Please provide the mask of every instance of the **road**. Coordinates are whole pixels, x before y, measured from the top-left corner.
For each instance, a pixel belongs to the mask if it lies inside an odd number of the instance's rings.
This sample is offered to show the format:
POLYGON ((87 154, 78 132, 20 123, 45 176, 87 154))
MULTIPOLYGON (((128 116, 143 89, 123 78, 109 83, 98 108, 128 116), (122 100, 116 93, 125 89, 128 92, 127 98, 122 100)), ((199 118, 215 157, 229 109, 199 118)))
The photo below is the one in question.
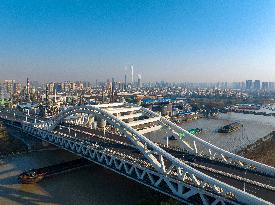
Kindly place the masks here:
MULTIPOLYGON (((249 193, 268 201, 275 203, 275 177, 268 176, 238 167, 207 159, 208 158, 199 157, 180 150, 176 150, 173 148, 168 148, 163 145, 159 145, 169 153, 181 160, 185 163, 197 169, 210 176, 239 189, 244 190, 249 193)), ((126 156, 130 156, 140 161, 141 164, 146 164, 150 165, 145 157, 131 145, 131 142, 126 138, 113 133, 106 132, 104 136, 103 131, 95 130, 86 127, 75 125, 63 124, 62 126, 58 126, 54 131, 57 133, 66 135, 82 141, 83 143, 88 142, 97 144, 101 146, 121 153, 126 156)))

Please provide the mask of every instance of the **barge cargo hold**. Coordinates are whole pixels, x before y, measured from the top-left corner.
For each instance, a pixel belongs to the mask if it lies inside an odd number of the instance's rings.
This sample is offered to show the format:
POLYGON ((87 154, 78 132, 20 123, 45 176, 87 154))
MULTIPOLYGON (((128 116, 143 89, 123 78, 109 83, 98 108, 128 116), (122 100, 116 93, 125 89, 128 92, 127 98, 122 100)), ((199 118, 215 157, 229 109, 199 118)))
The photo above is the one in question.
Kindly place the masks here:
POLYGON ((219 129, 218 130, 219 133, 230 133, 241 129, 242 126, 243 125, 237 122, 235 122, 224 126, 219 129))
POLYGON ((91 162, 83 158, 81 158, 75 160, 58 164, 45 167, 36 169, 32 169, 24 172, 19 175, 18 177, 18 181, 23 184, 29 184, 36 183, 44 179, 44 178, 59 174, 76 169, 82 167, 86 166, 91 164, 91 162))

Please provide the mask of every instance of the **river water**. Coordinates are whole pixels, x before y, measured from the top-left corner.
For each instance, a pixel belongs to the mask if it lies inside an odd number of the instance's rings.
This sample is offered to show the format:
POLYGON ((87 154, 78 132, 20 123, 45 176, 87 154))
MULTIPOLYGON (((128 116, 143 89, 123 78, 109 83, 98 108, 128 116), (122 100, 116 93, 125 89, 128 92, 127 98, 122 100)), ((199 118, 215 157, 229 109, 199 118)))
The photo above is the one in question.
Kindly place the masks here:
MULTIPOLYGON (((269 134, 270 132, 275 131, 275 117, 271 116, 265 116, 249 114, 235 113, 230 113, 226 114, 221 114, 216 118, 203 118, 196 120, 185 122, 179 125, 186 130, 189 130, 193 128, 202 128, 202 132, 195 135, 204 140, 225 150, 235 153, 250 144, 252 144, 259 139, 269 134), (218 133, 217 130, 221 127, 228 124, 235 122, 240 122, 243 126, 240 130, 230 133, 218 133)), ((159 143, 167 144, 167 136, 173 135, 172 132, 164 128, 157 131, 153 133, 146 134, 147 137, 152 140, 159 143)), ((174 146, 181 146, 179 142, 177 140, 173 141, 169 141, 169 145, 174 146)))
POLYGON ((269 134, 270 132, 275 131, 275 117, 271 116, 265 116, 249 114, 235 113, 231 113, 227 114, 222 114, 216 119, 208 119, 202 118, 198 120, 186 122, 180 126, 188 130, 189 129, 198 127, 203 129, 203 132, 197 135, 199 137, 219 147, 232 152, 236 152, 245 147, 249 144, 252 144, 259 139, 269 134), (243 128, 238 131, 226 134, 224 133, 218 133, 217 131, 220 127, 233 122, 238 122, 242 124, 243 128))
MULTIPOLYGON (((17 182, 17 176, 23 171, 28 169, 42 167, 58 163, 75 159, 76 156, 66 151, 60 150, 49 150, 47 151, 35 152, 4 158, 2 161, 4 165, 0 165, 0 204, 10 205, 15 204, 61 204, 76 205, 80 204, 103 205, 107 204, 122 205, 140 204, 141 201, 154 201, 153 197, 156 193, 148 188, 106 169, 94 164, 88 167, 46 179, 37 184, 24 185, 17 182)), ((248 115, 237 113, 221 114, 218 119, 201 119, 185 123, 180 126, 186 129, 198 127, 203 129, 202 133, 197 136, 224 149, 234 152, 275 130, 275 117, 248 115), (243 130, 228 134, 221 134, 216 132, 218 128, 227 124, 237 121, 243 124, 243 130)))
POLYGON ((58 150, 50 151, 34 152, 6 158, 1 161, 5 164, 0 165, 0 204, 6 205, 21 204, 27 205, 42 204, 57 204, 76 205, 80 204, 101 205, 107 205, 112 204, 117 205, 140 204, 144 200, 152 200, 152 196, 157 194, 155 192, 139 184, 99 166, 94 164, 71 172, 45 179, 37 184, 19 184, 17 181, 17 176, 23 171, 28 169, 41 167, 66 161, 75 159, 76 157, 72 154, 66 151, 58 150))

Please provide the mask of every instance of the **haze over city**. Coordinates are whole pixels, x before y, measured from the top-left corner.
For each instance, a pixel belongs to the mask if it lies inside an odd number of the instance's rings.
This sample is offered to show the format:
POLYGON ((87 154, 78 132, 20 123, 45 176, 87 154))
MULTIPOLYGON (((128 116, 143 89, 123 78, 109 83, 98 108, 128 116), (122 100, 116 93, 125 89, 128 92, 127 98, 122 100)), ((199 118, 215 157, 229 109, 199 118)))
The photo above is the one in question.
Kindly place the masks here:
POLYGON ((28 1, 12 0, 1 2, 0 9, 0 57, 0 73, 1 79, 12 79, 23 81, 28 77, 41 81, 87 80, 92 81, 114 77, 121 81, 125 73, 125 66, 134 65, 136 74, 141 73, 143 81, 150 81, 163 80, 173 82, 187 81, 191 82, 230 81, 242 81, 246 79, 260 79, 264 81, 274 81, 275 56, 275 1, 144 1, 63 1, 59 0, 39 1, 30 0, 28 1))

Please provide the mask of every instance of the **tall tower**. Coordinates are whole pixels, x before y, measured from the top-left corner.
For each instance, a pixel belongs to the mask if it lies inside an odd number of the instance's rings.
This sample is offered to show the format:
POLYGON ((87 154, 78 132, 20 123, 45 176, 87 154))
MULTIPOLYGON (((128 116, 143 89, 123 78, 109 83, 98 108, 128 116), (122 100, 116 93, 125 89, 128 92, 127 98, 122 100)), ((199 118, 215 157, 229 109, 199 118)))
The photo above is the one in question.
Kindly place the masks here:
POLYGON ((132 64, 131 66, 131 82, 133 85, 134 81, 134 68, 132 64))
POLYGON ((46 107, 48 107, 49 101, 49 86, 50 85, 46 84, 46 107))
POLYGON ((45 103, 44 112, 43 116, 44 114, 44 117, 48 116, 49 106, 49 84, 46 84, 45 99, 45 103))
POLYGON ((127 75, 125 73, 124 84, 124 88, 126 91, 127 87, 127 75))
POLYGON ((26 101, 29 102, 30 102, 30 83, 28 78, 27 77, 26 91, 26 101))
POLYGON ((138 88, 141 88, 141 74, 138 74, 138 85, 137 83, 138 88))
POLYGON ((116 79, 112 78, 112 88, 111 92, 112 96, 112 102, 114 102, 114 96, 115 84, 115 80, 116 79))

